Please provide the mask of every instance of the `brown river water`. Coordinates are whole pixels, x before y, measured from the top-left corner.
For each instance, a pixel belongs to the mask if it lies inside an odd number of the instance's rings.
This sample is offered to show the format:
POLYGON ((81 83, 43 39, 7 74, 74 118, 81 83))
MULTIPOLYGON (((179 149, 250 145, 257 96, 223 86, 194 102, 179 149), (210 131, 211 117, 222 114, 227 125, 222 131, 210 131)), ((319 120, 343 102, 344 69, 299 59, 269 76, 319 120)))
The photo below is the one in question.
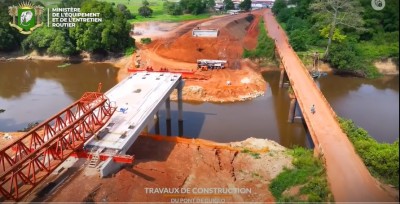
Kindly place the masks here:
MULTIPOLYGON (((0 114, 0 131, 14 131, 22 129, 32 122, 40 122, 57 113, 68 105, 76 100, 86 91, 95 91, 99 82, 103 84, 103 91, 107 90, 117 83, 116 79, 118 70, 114 68, 109 64, 99 64, 87 63, 73 64, 64 68, 59 68, 60 62, 11 61, 13 62, 0 62, 0 108, 6 111, 0 114)), ((295 145, 302 146, 309 146, 308 137, 303 124, 299 123, 287 124, 289 101, 286 90, 278 88, 279 73, 273 71, 262 74, 268 83, 265 95, 252 101, 224 104, 202 103, 197 104, 189 103, 184 103, 184 112, 183 135, 189 137, 208 139, 220 142, 240 141, 249 137, 266 138, 273 140, 287 147, 295 145)), ((354 120, 358 125, 364 128, 375 138, 381 142, 392 142, 399 138, 399 76, 388 76, 373 80, 332 75, 328 75, 317 82, 325 96, 339 116, 354 120)), ((172 135, 178 135, 177 103, 171 104, 172 112, 172 135)), ((164 106, 160 111, 160 134, 166 134, 165 110, 164 106)), ((156 132, 153 127, 149 132, 156 132)))

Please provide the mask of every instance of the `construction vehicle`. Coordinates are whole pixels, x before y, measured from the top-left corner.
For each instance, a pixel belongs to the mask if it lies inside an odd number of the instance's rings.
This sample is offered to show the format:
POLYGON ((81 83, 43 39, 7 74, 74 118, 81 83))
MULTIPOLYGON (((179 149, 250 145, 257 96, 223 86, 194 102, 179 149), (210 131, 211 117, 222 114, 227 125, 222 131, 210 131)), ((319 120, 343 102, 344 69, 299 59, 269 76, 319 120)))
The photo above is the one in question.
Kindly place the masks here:
POLYGON ((205 71, 211 69, 224 69, 227 62, 226 60, 214 60, 204 59, 200 59, 198 60, 197 61, 197 67, 203 71, 205 71), (204 68, 206 67, 207 69, 204 68))

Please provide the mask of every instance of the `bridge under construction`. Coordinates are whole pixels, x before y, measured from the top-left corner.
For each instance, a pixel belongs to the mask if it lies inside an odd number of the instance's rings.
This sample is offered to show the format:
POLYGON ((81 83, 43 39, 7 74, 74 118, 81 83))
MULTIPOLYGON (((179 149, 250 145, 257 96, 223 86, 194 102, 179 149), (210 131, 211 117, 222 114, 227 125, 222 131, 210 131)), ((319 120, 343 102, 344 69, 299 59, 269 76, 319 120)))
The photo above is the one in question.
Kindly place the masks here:
POLYGON ((136 72, 123 80, 104 94, 100 93, 101 85, 96 92, 87 92, 77 101, 62 111, 40 124, 18 139, 0 150, 0 202, 12 200, 19 201, 30 193, 37 186, 42 182, 70 156, 86 157, 91 160, 89 165, 97 166, 101 176, 105 176, 119 169, 121 163, 133 163, 134 155, 126 155, 127 150, 131 146, 148 123, 157 114, 159 107, 165 103, 167 114, 167 120, 171 121, 170 104, 170 95, 176 88, 178 93, 178 120, 183 121, 182 106, 182 89, 184 85, 181 74, 174 73, 136 72))

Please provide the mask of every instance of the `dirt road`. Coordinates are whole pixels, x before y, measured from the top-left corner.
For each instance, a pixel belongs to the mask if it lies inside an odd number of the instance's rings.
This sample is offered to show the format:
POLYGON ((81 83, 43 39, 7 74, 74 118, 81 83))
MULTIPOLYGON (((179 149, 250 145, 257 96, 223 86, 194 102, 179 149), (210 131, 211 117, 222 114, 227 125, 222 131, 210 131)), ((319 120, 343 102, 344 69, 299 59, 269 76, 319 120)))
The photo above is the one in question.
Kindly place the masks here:
POLYGON ((328 178, 336 202, 348 202, 352 201, 356 202, 389 201, 395 201, 395 198, 390 197, 379 185, 375 178, 373 178, 360 158, 355 151, 353 146, 341 129, 330 106, 325 100, 322 94, 309 75, 305 70, 304 66, 288 43, 286 35, 283 30, 279 26, 270 10, 267 10, 264 17, 269 35, 276 40, 276 45, 281 55, 286 71, 288 75, 307 124, 317 148, 323 153, 325 158, 328 178), (310 113, 310 108, 315 103, 316 111, 315 115, 310 113))
MULTIPOLYGON (((256 11, 250 15, 247 13, 231 16, 224 16, 216 18, 192 21, 179 25, 173 24, 169 26, 168 24, 152 23, 155 31, 157 32, 151 33, 152 41, 149 45, 139 44, 140 51, 131 57, 132 61, 137 61, 135 56, 139 57, 141 70, 150 67, 158 70, 161 68, 167 68, 172 71, 196 71, 196 76, 205 76, 208 80, 187 79, 183 91, 183 100, 188 101, 217 102, 230 102, 248 100, 255 98, 264 94, 267 85, 260 73, 258 65, 247 60, 241 59, 243 48, 249 49, 253 49, 257 46, 258 27, 258 23, 262 16, 262 12, 256 11), (228 68, 223 70, 205 71, 201 71, 197 70, 197 59, 223 59, 228 61, 228 68), (192 30, 195 26, 204 29, 219 29, 219 36, 216 38, 204 38, 192 36, 192 30)), ((131 62, 127 66, 125 60, 120 63, 115 64, 122 69, 118 75, 118 79, 123 79, 129 74, 126 70, 135 63, 131 62)), ((134 37, 138 38, 146 35, 149 33, 145 33, 134 37)), ((145 29, 146 25, 142 25, 141 29, 145 29)), ((173 101, 176 94, 172 94, 173 101)), ((148 25, 149 29, 153 26, 148 25)))

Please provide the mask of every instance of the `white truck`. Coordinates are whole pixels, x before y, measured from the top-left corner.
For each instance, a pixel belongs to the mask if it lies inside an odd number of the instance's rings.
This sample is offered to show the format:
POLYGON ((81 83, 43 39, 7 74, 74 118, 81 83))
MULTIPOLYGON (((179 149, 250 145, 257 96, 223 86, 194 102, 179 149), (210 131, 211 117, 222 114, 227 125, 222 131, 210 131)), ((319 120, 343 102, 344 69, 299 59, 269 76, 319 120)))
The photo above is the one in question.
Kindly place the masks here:
POLYGON ((202 68, 207 67, 207 69, 224 69, 227 62, 226 60, 216 60, 204 59, 201 59, 197 60, 197 66, 198 68, 202 68))

